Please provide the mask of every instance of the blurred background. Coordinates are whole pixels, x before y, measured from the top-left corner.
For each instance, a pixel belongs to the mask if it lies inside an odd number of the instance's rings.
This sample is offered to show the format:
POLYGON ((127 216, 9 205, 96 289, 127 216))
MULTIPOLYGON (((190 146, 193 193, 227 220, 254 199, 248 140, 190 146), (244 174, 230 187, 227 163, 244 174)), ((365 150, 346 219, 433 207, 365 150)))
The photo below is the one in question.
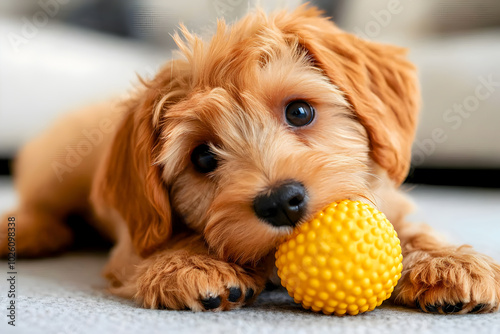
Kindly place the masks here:
MULTIPOLYGON (((45 128, 61 113, 126 92, 137 82, 136 74, 152 77, 160 65, 170 58, 174 45, 171 37, 181 21, 195 33, 209 36, 214 30, 216 17, 222 17, 232 22, 257 6, 269 11, 279 8, 293 8, 301 4, 300 0, 283 1, 277 0, 195 0, 177 1, 155 0, 1 0, 0 8, 0 174, 8 174, 10 162, 19 148, 27 141, 45 128)), ((405 46, 410 49, 410 58, 418 66, 423 96, 423 103, 418 134, 413 151, 413 163, 408 182, 500 188, 500 0, 318 0, 311 3, 325 10, 339 26, 366 39, 405 46)))

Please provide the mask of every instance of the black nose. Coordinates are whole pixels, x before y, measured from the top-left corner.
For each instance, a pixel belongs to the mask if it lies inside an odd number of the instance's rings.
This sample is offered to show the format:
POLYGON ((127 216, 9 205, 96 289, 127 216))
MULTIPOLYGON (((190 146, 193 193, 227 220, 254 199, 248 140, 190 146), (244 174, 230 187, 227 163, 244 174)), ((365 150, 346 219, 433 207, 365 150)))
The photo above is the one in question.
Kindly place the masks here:
POLYGON ((306 211, 308 198, 305 188, 301 183, 294 181, 289 181, 271 190, 257 196, 254 200, 253 204, 255 213, 259 218, 272 225, 277 226, 295 226, 300 219, 302 218, 306 211))

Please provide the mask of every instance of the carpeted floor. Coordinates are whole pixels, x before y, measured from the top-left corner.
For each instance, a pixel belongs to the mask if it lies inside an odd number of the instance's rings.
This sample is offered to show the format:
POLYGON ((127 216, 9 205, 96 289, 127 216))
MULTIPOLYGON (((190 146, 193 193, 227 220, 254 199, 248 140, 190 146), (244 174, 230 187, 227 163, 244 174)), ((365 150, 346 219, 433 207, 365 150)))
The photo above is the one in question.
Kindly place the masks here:
MULTIPOLYGON (((282 290, 266 292, 259 297, 255 305, 238 310, 223 313, 179 311, 149 310, 138 308, 130 302, 107 295, 105 291, 106 282, 100 277, 100 271, 106 260, 106 253, 68 253, 60 257, 35 260, 18 260, 16 327, 7 325, 7 264, 2 260, 3 273, 0 285, 0 333, 24 333, 28 334, 47 333, 95 334, 106 333, 120 334, 127 333, 265 333, 340 333, 347 334, 366 333, 375 334, 402 333, 406 334, 415 333, 486 333, 495 334, 500 333, 500 314, 448 316, 425 314, 415 310, 398 307, 385 303, 374 311, 358 316, 335 317, 316 314, 303 310, 282 290)), ((410 192, 420 209, 413 215, 416 221, 425 220, 455 242, 468 243, 500 261, 500 190, 469 189, 415 186, 410 192)), ((0 212, 13 205, 15 200, 10 180, 0 178, 0 212)))

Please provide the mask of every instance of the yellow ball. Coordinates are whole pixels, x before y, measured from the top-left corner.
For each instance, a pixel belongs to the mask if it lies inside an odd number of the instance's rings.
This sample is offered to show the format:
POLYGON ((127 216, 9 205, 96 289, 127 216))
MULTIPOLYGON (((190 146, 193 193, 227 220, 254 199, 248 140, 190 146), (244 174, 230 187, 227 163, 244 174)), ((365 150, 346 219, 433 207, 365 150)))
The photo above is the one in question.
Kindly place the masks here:
POLYGON ((389 298, 401 275, 402 267, 402 257, 400 243, 396 232, 383 213, 364 203, 357 201, 342 200, 331 204, 315 215, 312 220, 301 225, 279 246, 276 255, 276 264, 281 282, 297 303, 301 303, 304 308, 329 314, 343 315, 347 313, 353 315, 373 310, 385 300, 389 298))

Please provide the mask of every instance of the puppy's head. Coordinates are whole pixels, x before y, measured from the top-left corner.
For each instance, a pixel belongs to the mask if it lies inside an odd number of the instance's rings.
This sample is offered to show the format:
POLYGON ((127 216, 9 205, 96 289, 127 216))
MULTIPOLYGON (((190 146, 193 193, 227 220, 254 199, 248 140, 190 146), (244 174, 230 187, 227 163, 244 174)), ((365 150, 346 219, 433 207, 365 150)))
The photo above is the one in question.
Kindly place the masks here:
POLYGON ((222 258, 243 263, 257 261, 274 249, 278 242, 296 226, 330 202, 341 199, 371 198, 368 181, 375 164, 380 165, 397 184, 402 182, 408 169, 417 108, 417 94, 414 69, 404 58, 402 49, 361 40, 338 29, 316 10, 303 7, 292 13, 281 13, 268 17, 261 13, 251 14, 231 28, 220 22, 216 34, 208 44, 184 30, 184 40, 176 36, 182 57, 167 64, 133 100, 110 153, 101 188, 105 198, 127 221, 136 250, 144 257, 163 246, 172 233, 172 221, 180 222, 203 235, 209 248, 222 258))

